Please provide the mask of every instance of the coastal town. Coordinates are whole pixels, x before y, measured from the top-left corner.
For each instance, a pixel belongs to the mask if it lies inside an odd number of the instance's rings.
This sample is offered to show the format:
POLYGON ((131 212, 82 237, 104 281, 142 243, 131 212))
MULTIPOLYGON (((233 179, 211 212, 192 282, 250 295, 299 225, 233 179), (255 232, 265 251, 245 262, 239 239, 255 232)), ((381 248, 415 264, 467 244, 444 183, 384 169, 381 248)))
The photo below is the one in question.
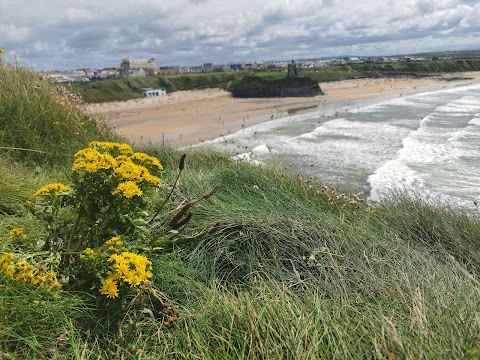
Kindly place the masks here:
MULTIPOLYGON (((248 70, 257 71, 273 70, 282 71, 287 71, 288 64, 293 61, 247 61, 233 62, 226 64, 219 64, 207 63, 197 66, 158 66, 156 58, 153 57, 149 59, 138 59, 134 60, 126 59, 122 59, 119 67, 111 67, 100 69, 83 68, 79 69, 64 71, 57 71, 43 72, 44 75, 53 82, 77 82, 132 77, 139 77, 163 75, 188 74, 195 74, 236 71, 244 71, 248 70)), ((318 68, 339 65, 366 63, 392 63, 421 61, 446 60, 450 58, 442 58, 403 56, 386 57, 382 56, 376 57, 355 57, 324 58, 303 60, 295 60, 297 68, 318 68)))

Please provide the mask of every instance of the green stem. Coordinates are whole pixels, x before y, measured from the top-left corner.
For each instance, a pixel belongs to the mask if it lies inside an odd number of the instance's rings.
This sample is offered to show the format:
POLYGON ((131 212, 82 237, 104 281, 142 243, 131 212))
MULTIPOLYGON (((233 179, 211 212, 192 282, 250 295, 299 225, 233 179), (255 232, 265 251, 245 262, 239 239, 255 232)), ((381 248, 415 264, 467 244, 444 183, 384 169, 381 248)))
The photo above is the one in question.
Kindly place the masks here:
POLYGON ((180 176, 184 168, 186 154, 183 154, 180 160, 179 171, 176 178, 171 190, 169 194, 165 200, 157 211, 149 222, 149 224, 153 222, 165 205, 170 198, 176 186, 180 176))
POLYGON ((76 233, 78 229, 80 222, 80 221, 83 216, 84 212, 84 208, 85 207, 81 206, 80 207, 76 221, 73 229, 67 244, 67 252, 71 252, 73 250, 72 247, 73 240, 76 233))

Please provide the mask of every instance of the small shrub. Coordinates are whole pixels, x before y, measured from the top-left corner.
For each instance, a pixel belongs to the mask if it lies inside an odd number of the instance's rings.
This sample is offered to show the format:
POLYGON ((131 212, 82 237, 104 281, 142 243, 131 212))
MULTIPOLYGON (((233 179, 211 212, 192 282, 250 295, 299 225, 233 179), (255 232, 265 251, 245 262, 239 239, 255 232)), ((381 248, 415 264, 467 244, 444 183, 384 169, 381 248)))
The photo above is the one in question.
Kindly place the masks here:
MULTIPOLYGON (((75 153, 70 179, 72 184, 51 183, 42 187, 35 192, 33 201, 28 201, 27 206, 31 213, 45 225, 45 236, 41 239, 30 239, 21 227, 10 230, 10 238, 0 244, 5 253, 0 259, 0 273, 15 282, 24 282, 50 291, 61 288, 90 293, 97 299, 97 305, 108 310, 115 322, 120 324, 118 330, 122 334, 123 321, 130 311, 126 334, 132 334, 132 325, 144 310, 147 303, 153 309, 149 312, 168 326, 172 325, 178 316, 177 310, 169 303, 167 298, 151 283, 152 263, 144 252, 152 248, 149 224, 154 212, 151 195, 161 191, 161 174, 163 167, 158 159, 141 152, 134 152, 129 144, 92 141, 89 146, 75 153)), ((185 212, 175 217, 179 222, 185 212)))

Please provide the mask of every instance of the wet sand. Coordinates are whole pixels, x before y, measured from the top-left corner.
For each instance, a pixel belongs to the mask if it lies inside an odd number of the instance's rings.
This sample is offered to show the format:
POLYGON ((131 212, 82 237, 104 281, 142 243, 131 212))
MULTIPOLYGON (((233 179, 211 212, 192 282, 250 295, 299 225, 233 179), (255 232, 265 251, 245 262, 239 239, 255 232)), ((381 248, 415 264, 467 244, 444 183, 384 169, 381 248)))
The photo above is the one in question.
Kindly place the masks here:
POLYGON ((116 132, 137 144, 154 143, 179 147, 192 145, 233 133, 247 127, 272 119, 305 112, 322 111, 326 113, 334 113, 336 109, 352 107, 357 103, 376 99, 428 91, 480 82, 480 72, 445 74, 444 78, 460 77, 471 78, 467 79, 447 81, 436 78, 410 79, 359 79, 320 83, 321 89, 326 94, 312 97, 268 98, 232 98, 229 92, 219 89, 210 89, 174 92, 160 97, 139 99, 120 102, 87 105, 87 112, 103 117, 116 132))

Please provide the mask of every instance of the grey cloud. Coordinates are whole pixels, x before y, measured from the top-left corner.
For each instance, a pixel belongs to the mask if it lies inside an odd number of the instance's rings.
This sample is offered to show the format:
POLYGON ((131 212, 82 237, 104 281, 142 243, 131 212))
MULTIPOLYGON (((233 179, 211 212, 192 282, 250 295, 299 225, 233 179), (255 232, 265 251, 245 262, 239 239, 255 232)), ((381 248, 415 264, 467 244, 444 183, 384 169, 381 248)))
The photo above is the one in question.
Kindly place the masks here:
POLYGON ((0 47, 15 51, 28 62, 47 68, 59 66, 72 68, 90 66, 117 66, 122 58, 158 57, 159 64, 186 64, 195 65, 202 61, 219 63, 228 61, 277 59, 314 56, 327 56, 364 51, 368 54, 380 54, 384 51, 408 51, 423 47, 422 52, 443 45, 446 51, 454 46, 479 46, 474 36, 479 34, 480 4, 476 1, 444 0, 411 0, 407 2, 396 0, 370 0, 367 7, 357 0, 303 0, 289 1, 267 0, 245 0, 238 2, 223 0, 183 0, 156 2, 149 0, 121 1, 105 0, 101 2, 70 0, 50 0, 46 2, 33 2, 25 0, 3 0, 0 4, 0 47), (56 57, 46 56, 44 52, 54 52, 56 57))

